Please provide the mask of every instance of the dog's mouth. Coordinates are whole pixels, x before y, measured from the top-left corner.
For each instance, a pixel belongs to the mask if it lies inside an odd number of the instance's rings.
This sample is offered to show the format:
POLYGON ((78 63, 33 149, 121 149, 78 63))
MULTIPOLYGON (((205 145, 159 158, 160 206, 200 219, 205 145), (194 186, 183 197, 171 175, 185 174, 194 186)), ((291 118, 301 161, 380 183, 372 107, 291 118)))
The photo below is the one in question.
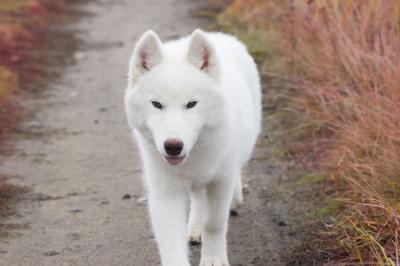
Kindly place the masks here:
POLYGON ((168 162, 170 164, 176 166, 174 165, 178 165, 181 164, 184 160, 186 156, 184 155, 182 156, 166 156, 165 158, 168 162))

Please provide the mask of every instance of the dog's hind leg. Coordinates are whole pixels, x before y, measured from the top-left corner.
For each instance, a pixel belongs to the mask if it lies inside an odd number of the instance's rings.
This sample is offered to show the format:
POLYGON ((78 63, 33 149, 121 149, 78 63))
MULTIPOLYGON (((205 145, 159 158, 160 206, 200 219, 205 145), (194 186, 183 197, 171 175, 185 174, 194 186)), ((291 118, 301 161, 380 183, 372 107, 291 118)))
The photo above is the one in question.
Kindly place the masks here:
POLYGON ((239 173, 239 176, 236 177, 236 181, 232 199, 230 210, 230 214, 233 216, 239 215, 238 214, 238 210, 241 205, 242 205, 243 201, 243 194, 242 181, 242 177, 239 173))
POLYGON ((196 245, 201 243, 201 236, 203 229, 206 212, 207 205, 206 204, 206 200, 205 189, 203 186, 202 188, 192 189, 190 193, 190 215, 189 215, 187 231, 189 244, 196 245))

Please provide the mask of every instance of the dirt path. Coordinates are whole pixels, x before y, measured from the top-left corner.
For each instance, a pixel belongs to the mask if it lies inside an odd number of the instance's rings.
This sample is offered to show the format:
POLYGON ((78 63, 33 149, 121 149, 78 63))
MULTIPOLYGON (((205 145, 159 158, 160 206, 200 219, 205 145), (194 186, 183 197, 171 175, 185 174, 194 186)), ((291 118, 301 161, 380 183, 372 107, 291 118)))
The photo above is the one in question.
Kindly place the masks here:
MULTIPOLYGON (((81 7, 94 15, 83 18, 75 27, 78 37, 82 39, 81 50, 76 53, 77 63, 64 69, 62 77, 48 88, 44 94, 28 103, 37 110, 33 119, 23 124, 17 142, 17 152, 1 165, 1 171, 16 174, 14 182, 31 188, 31 192, 24 195, 17 207, 17 214, 4 221, 10 229, 0 237, 0 266, 25 265, 45 266, 72 265, 120 266, 127 265, 143 266, 159 264, 155 243, 150 229, 140 174, 140 163, 136 147, 131 140, 122 105, 123 92, 126 84, 127 63, 136 37, 145 30, 151 28, 167 39, 191 32, 195 28, 205 26, 206 21, 191 16, 191 11, 199 7, 196 0, 154 0, 148 1, 116 0, 98 0, 81 7)), ((240 216, 230 218, 229 251, 232 265, 284 265, 287 241, 287 233, 268 202, 271 197, 271 192, 283 170, 265 159, 267 151, 262 146, 247 171, 250 186, 240 216)), ((198 265, 199 247, 193 247, 193 265, 198 265)))

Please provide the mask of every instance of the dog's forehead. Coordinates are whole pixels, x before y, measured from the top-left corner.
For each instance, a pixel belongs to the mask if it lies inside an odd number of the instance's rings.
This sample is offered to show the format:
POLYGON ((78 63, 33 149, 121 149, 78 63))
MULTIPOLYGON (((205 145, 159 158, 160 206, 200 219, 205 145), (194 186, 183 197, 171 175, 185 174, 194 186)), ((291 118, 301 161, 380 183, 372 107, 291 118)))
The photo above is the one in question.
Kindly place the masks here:
POLYGON ((197 95, 202 94, 204 89, 209 86, 209 82, 200 73, 196 73, 197 70, 178 63, 170 64, 161 65, 153 70, 143 82, 143 87, 142 89, 160 98, 167 99, 172 102, 186 100, 197 95))

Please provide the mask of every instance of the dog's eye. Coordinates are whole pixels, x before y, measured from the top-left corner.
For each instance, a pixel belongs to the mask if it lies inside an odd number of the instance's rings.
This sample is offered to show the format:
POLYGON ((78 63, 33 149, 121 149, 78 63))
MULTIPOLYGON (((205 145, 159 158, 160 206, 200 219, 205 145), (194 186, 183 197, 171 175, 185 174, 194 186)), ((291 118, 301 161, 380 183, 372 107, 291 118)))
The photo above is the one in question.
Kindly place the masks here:
POLYGON ((186 108, 189 109, 190 109, 196 106, 197 105, 197 101, 191 100, 193 101, 189 101, 186 105, 186 108))
POLYGON ((161 110, 162 108, 163 110, 163 105, 159 102, 154 100, 150 102, 152 103, 152 105, 156 108, 161 110))

